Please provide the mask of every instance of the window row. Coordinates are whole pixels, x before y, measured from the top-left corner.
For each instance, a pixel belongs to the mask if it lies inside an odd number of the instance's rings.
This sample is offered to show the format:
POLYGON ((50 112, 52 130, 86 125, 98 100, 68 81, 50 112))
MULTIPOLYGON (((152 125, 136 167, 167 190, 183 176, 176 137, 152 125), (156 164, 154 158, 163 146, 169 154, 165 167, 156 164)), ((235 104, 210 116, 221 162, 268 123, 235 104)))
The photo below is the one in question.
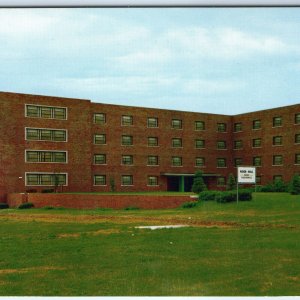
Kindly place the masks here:
MULTIPOLYGON (((94 144, 99 145, 106 145, 107 141, 106 136, 106 134, 95 134, 94 137, 94 144)), ((127 135, 122 135, 121 140, 121 145, 124 146, 132 146, 133 144, 133 136, 127 135)), ((183 145, 182 138, 172 138, 171 142, 171 146, 174 148, 179 148, 183 147, 183 145)), ((156 147, 159 146, 158 138, 156 137, 148 137, 147 142, 148 142, 148 146, 152 147, 156 147)), ((201 139, 196 139, 195 141, 194 139, 195 148, 200 149, 205 148, 205 140, 201 139)), ((227 145, 226 141, 217 141, 216 145, 217 149, 227 149, 227 145)))
MULTIPOLYGON (((281 136, 274 136, 272 139, 272 145, 275 146, 279 146, 283 145, 283 137, 281 136)), ((261 147, 262 145, 262 139, 260 138, 254 138, 256 139, 252 139, 252 147, 254 148, 261 147)), ((234 149, 241 149, 243 148, 243 144, 242 140, 237 140, 235 141, 234 142, 234 149)), ((294 142, 299 145, 300 141, 300 134, 295 134, 294 138, 294 142)))
MULTIPOLYGON (((107 157, 106 154, 94 154, 94 164, 97 165, 106 165, 107 161, 107 157)), ((148 155, 147 157, 146 164, 149 166, 158 166, 159 164, 159 157, 154 155, 148 155)), ((124 165, 133 165, 134 163, 134 156, 132 155, 122 155, 121 158, 121 164, 124 165)), ((183 162, 182 157, 177 156, 173 156, 172 158, 171 156, 171 165, 174 166, 182 166, 183 162)), ((206 166, 205 165, 205 158, 203 157, 196 157, 195 160, 195 166, 200 167, 206 166)), ((224 158, 218 158, 217 161, 217 166, 220 167, 226 167, 226 159, 224 158)))
MULTIPOLYGON (((97 186, 103 186, 107 185, 107 179, 106 175, 94 175, 94 185, 97 186)), ((131 186, 134 184, 133 181, 133 175, 121 175, 121 185, 124 186, 131 186)), ((147 185, 150 186, 158 186, 159 184, 158 176, 147 176, 147 185)))
MULTIPOLYGON (((272 160, 272 165, 275 166, 282 166, 283 164, 283 155, 273 155, 272 160)), ((252 165, 255 166, 259 167, 262 166, 262 157, 260 156, 256 156, 252 158, 252 165)), ((239 166, 243 165, 243 161, 242 158, 235 158, 234 163, 236 167, 239 166)), ((294 164, 299 164, 300 166, 300 154, 295 154, 294 157, 294 164)))
POLYGON ((65 151, 53 151, 35 150, 26 150, 26 154, 25 156, 26 162, 38 162, 57 163, 67 163, 67 152, 65 151))
MULTIPOLYGON (((104 113, 95 113, 93 118, 94 124, 102 125, 106 124, 106 114, 104 113)), ((124 115, 122 116, 121 117, 121 125, 124 126, 130 126, 134 125, 133 120, 133 116, 131 115, 124 115)), ((158 128, 159 126, 159 122, 158 118, 152 117, 148 117, 147 120, 147 127, 150 128, 158 128)), ((176 129, 182 129, 183 127, 183 121, 180 119, 172 119, 171 122, 171 128, 176 129)), ((194 124, 194 129, 197 130, 205 130, 205 122, 203 121, 195 121, 194 124)), ((217 131, 222 132, 226 132, 227 128, 227 124, 225 123, 217 123, 217 131)))
MULTIPOLYGON (((275 116, 274 118, 273 116, 272 123, 273 127, 281 127, 283 124, 283 120, 282 116, 275 116)), ((252 129, 261 129, 261 120, 259 119, 257 119, 252 121, 252 129)), ((242 131, 242 123, 240 122, 236 122, 238 123, 234 123, 234 132, 238 132, 242 131)), ((294 115, 294 124, 300 124, 300 113, 298 113, 294 115)))
POLYGON ((55 129, 35 128, 26 128, 25 133, 26 140, 48 141, 65 142, 67 141, 67 131, 65 130, 59 129, 55 129))
POLYGON ((67 118, 67 108, 62 107, 58 107, 48 106, 26 104, 25 111, 26 118, 27 117, 42 118, 49 119, 53 119, 66 120, 67 118))
MULTIPOLYGON (((226 186, 226 177, 222 176, 217 178, 217 185, 220 186, 226 186)), ((274 175, 273 178, 273 182, 275 182, 279 180, 282 181, 283 176, 281 175, 274 175)), ((258 175, 257 177, 256 175, 256 185, 260 185, 261 183, 262 176, 258 175)))
POLYGON ((57 173, 59 174, 49 173, 26 173, 26 185, 29 186, 54 186, 67 185, 67 174, 57 173))

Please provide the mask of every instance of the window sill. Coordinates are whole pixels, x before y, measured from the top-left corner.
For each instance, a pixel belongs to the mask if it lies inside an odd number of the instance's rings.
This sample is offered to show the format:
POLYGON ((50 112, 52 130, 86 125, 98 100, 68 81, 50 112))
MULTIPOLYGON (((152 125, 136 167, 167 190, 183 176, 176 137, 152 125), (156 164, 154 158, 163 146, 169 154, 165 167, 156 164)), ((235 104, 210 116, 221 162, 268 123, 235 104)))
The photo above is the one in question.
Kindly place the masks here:
POLYGON ((98 186, 107 186, 107 184, 103 185, 99 184, 94 184, 93 186, 97 187, 98 186))
POLYGON ((272 167, 282 167, 284 165, 282 164, 278 165, 280 164, 276 165, 272 165, 272 167))
POLYGON ((159 185, 146 185, 149 187, 159 187, 159 185))
POLYGON ((145 165, 148 167, 158 167, 160 165, 145 165))

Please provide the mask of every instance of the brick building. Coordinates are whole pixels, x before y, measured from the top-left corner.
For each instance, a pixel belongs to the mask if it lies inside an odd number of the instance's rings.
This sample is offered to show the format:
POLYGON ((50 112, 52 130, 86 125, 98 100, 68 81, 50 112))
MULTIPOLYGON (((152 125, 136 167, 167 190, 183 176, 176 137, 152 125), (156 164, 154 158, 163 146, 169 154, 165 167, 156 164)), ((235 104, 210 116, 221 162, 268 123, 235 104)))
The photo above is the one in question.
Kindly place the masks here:
POLYGON ((116 191, 151 191, 162 190, 187 191, 191 188, 194 172, 199 169, 203 170, 206 183, 211 188, 223 188, 229 173, 236 174, 237 165, 257 165, 257 184, 265 184, 279 177, 288 182, 293 174, 300 171, 300 104, 232 116, 124 106, 95 103, 88 100, 52 97, 0 92, 0 201, 4 199, 7 193, 35 190, 39 191, 59 186, 59 190, 71 192, 109 191, 113 182, 116 191))

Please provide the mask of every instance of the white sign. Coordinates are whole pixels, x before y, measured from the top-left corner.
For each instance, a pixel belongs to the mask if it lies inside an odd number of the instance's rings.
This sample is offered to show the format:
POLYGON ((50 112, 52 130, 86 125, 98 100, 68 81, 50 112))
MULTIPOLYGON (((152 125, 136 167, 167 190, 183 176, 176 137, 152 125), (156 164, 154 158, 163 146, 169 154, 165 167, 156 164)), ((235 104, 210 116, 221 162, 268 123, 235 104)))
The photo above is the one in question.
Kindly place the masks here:
POLYGON ((251 183, 255 184, 256 180, 256 168, 254 167, 238 167, 238 183, 251 183))

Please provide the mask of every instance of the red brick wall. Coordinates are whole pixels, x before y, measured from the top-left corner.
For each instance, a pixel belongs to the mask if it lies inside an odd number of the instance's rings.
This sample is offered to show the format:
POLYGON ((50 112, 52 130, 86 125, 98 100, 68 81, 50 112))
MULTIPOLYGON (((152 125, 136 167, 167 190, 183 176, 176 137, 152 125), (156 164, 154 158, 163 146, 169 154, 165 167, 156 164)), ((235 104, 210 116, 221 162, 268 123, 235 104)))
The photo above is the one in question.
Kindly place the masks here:
POLYGON ((146 209, 175 208, 179 207, 182 203, 195 200, 189 196, 169 196, 147 195, 109 195, 73 194, 54 194, 30 193, 26 195, 22 194, 9 194, 7 201, 10 207, 16 207, 25 201, 33 203, 36 208, 48 206, 83 209, 104 208, 122 209, 128 207, 136 207, 146 209))
POLYGON ((300 144, 295 144, 295 134, 300 132, 300 125, 295 125, 294 123, 296 113, 300 113, 300 105, 294 105, 290 106, 266 110, 233 116, 233 122, 242 122, 243 127, 242 132, 233 133, 233 140, 243 140, 243 149, 239 150, 233 150, 234 157, 237 158, 239 157, 243 159, 243 165, 252 165, 252 160, 254 156, 262 156, 262 166, 256 168, 258 176, 261 176, 262 182, 263 185, 273 181, 273 175, 282 175, 284 181, 288 182, 295 173, 300 171, 300 165, 295 165, 294 159, 296 153, 300 153, 300 144), (283 166, 272 166, 273 155, 283 155, 283 166), (283 136, 283 146, 273 146, 273 136, 283 136), (282 116, 282 127, 273 127, 273 117, 282 116), (262 144, 261 148, 252 148, 252 140, 256 138, 262 138, 262 144), (261 119, 261 129, 255 130, 252 129, 252 122, 257 119, 261 119))

